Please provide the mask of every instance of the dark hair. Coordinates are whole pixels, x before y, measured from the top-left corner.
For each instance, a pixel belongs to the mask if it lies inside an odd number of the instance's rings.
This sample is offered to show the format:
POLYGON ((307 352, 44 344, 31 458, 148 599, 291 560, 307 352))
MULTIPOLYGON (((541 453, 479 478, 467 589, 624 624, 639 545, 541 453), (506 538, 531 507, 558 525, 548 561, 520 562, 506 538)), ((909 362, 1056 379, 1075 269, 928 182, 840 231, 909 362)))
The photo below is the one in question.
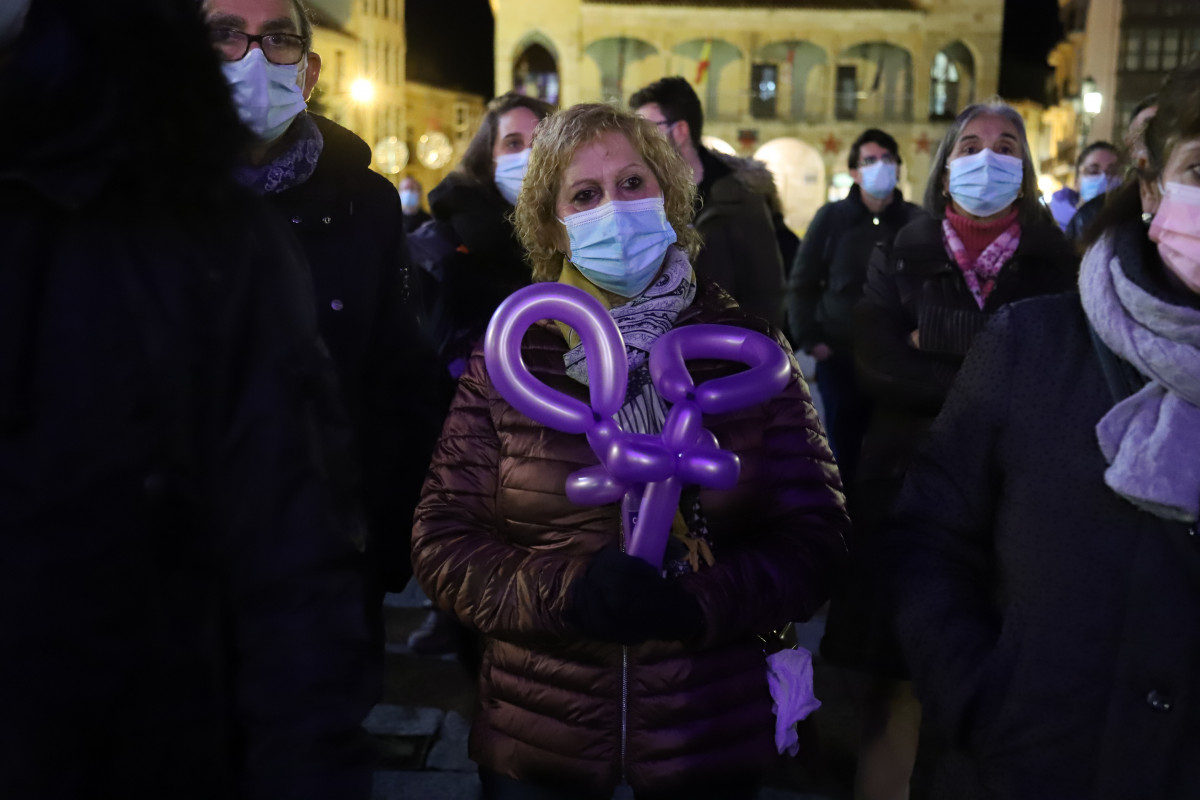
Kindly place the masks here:
POLYGON ((310 12, 303 0, 291 0, 295 12, 299 20, 300 32, 301 37, 304 39, 306 50, 310 49, 313 41, 313 25, 310 12))
POLYGON ((632 95, 629 102, 630 109, 634 111, 643 106, 651 103, 657 104, 668 121, 673 122, 681 120, 688 123, 691 140, 697 148, 701 147, 701 139, 703 124, 703 109, 699 98, 688 81, 679 75, 660 79, 639 90, 632 95))
POLYGON ((897 142, 891 135, 879 129, 872 128, 865 131, 852 143, 847 164, 851 170, 858 168, 861 145, 868 143, 874 143, 889 151, 896 160, 898 166, 903 163, 899 153, 897 142))
POLYGON ((1086 146, 1081 152, 1077 159, 1075 167, 1076 173, 1078 173, 1087 157, 1092 153, 1099 150, 1107 150, 1121 158, 1121 152, 1116 146, 1109 142, 1105 141, 1096 141, 1086 146))
POLYGON ((1134 121, 1142 112, 1158 103, 1158 93, 1151 93, 1139 101, 1133 108, 1127 121, 1127 126, 1132 125, 1134 121))
POLYGON ((1086 232, 1083 244, 1089 246, 1101 238, 1106 231, 1140 219, 1142 210, 1139 181, 1153 184, 1159 181, 1174 149, 1180 142, 1200 137, 1200 59, 1169 72, 1152 105, 1157 105, 1157 110, 1147 125, 1143 135, 1148 158, 1144 166, 1135 167, 1137 180, 1127 180, 1123 186, 1109 197, 1096 219, 1086 232))
POLYGON ((124 0, 121 14, 114 14, 108 3, 38 0, 32 3, 24 30, 0 61, 0 106, 14 111, 5 121, 7 141, 15 142, 15 157, 31 162, 39 158, 68 162, 76 155, 82 165, 104 157, 119 162, 119 180, 112 183, 128 200, 149 206, 200 207, 230 189, 232 172, 249 138, 234 109, 230 92, 208 38, 199 3, 124 0), (128 19, 137 19, 140 29, 155 33, 141 38, 138 59, 109 43, 128 35, 128 19), (146 69, 146 64, 172 64, 172 69, 146 69))
POLYGON ((478 130, 467 146, 462 159, 456 171, 466 176, 478 184, 495 187, 494 177, 493 154, 500 117, 516 108, 527 108, 541 121, 554 112, 554 107, 545 101, 510 91, 493 99, 488 105, 478 130))
POLYGON ((989 115, 1001 117, 1009 122, 1016 128, 1022 147, 1023 177, 1021 195, 1018 201, 1019 219, 1022 225, 1047 219, 1049 213, 1041 203, 1036 171, 1032 159, 1023 118, 1014 108, 997 97, 984 102, 970 105, 961 112, 949 126, 934 158, 925 193, 924 206, 929 213, 939 219, 944 219, 948 200, 943 191, 942 175, 946 171, 950 155, 963 129, 976 117, 989 115))

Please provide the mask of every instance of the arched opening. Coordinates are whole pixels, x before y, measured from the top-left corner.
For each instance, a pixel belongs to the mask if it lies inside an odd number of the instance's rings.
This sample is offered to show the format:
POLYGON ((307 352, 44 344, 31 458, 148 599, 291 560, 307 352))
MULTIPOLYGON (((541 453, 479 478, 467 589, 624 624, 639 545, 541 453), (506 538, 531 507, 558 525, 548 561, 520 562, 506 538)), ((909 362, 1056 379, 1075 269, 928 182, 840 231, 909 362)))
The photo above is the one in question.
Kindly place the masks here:
POLYGON ((777 107, 768 108, 755 101, 765 99, 758 95, 761 81, 751 80, 751 114, 757 118, 768 119, 774 118, 795 122, 818 122, 823 121, 827 97, 827 55, 823 49, 809 42, 790 40, 770 44, 759 49, 755 55, 754 74, 769 67, 774 69, 778 76, 777 107))
POLYGON ((772 174, 783 206, 785 220, 788 226, 799 235, 803 234, 815 213, 825 202, 825 166, 819 152, 813 147, 796 138, 779 138, 767 142, 755 152, 754 158, 765 163, 772 174))
POLYGON ((600 75, 600 101, 620 106, 624 105, 627 93, 640 87, 626 85, 634 64, 657 53, 657 48, 648 42, 634 38, 622 36, 604 38, 592 42, 585 48, 585 52, 596 65, 600 75))
POLYGON ((689 78, 701 100, 706 119, 717 119, 722 113, 735 118, 739 112, 738 105, 744 90, 742 86, 729 86, 722 90, 722 74, 726 66, 741 59, 743 54, 738 47, 722 39, 695 39, 679 43, 672 52, 684 60, 679 73, 689 78))
POLYGON ((538 98, 557 106, 559 96, 559 76, 556 58, 546 46, 534 40, 525 46, 514 60, 512 83, 514 91, 529 96, 538 98))
POLYGON ((911 54, 905 49, 887 42, 875 41, 856 45, 845 50, 839 55, 836 69, 835 102, 835 118, 839 120, 867 122, 909 122, 912 118, 913 81, 911 54))
POLYGON ((930 74, 930 98, 929 119, 934 120, 953 120, 960 110, 974 101, 975 83, 974 59, 970 51, 962 42, 957 41, 944 48, 935 55, 930 74))

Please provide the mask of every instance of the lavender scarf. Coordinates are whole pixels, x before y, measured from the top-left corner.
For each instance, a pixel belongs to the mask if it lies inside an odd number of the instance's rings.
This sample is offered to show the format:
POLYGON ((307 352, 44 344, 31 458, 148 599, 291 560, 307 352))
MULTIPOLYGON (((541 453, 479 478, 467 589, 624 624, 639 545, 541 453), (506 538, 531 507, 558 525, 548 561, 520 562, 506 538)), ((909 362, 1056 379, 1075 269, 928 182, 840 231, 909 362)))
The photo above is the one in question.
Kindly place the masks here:
POLYGON ((1117 355, 1150 379, 1141 390, 1115 405, 1098 423, 1096 431, 1103 454, 1110 465, 1105 474, 1106 485, 1136 505, 1164 519, 1193 523, 1200 519, 1200 459, 1196 457, 1200 436, 1200 311, 1167 303, 1137 286, 1123 271, 1110 233, 1088 250, 1081 267, 1080 290, 1084 311, 1100 339, 1117 355))
POLYGON ((277 193, 301 184, 308 180, 314 173, 324 145, 324 139, 316 124, 308 114, 300 114, 285 134, 288 139, 287 149, 271 161, 259 166, 246 164, 236 170, 237 181, 259 195, 277 193))

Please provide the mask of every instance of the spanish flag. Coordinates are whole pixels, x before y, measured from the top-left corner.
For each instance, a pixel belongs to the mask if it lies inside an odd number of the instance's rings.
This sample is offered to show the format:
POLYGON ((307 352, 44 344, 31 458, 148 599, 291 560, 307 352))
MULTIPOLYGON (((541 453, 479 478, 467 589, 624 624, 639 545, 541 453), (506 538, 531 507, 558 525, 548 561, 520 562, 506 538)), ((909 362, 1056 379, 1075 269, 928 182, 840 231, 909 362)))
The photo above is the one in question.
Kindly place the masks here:
POLYGON ((698 63, 695 83, 697 87, 706 87, 711 57, 712 43, 712 39, 707 39, 703 44, 698 63))

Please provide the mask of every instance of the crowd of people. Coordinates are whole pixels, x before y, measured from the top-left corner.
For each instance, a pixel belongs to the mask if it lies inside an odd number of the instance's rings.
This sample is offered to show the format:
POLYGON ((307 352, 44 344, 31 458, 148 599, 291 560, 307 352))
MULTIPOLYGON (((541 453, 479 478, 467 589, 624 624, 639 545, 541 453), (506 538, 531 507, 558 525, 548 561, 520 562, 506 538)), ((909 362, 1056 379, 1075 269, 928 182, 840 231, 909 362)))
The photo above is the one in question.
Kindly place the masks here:
MULTIPOLYGON (((409 644, 419 652, 458 651, 479 681, 469 744, 485 800, 591 800, 625 786, 639 800, 756 798, 782 756, 764 641, 828 609, 819 656, 845 674, 860 719, 855 800, 1185 799, 1200 787, 1200 476, 1190 446, 1200 434, 1200 62, 1179 68, 1132 114, 1122 146, 1096 141, 1079 153, 1075 185, 1043 203, 1022 115, 997 98, 968 106, 946 127, 919 206, 905 199, 902 149, 886 130, 866 129, 849 150, 850 194, 821 208, 801 238, 788 229, 769 170, 704 146, 702 104, 686 79, 668 76, 632 93, 627 102, 559 108, 515 92, 492 100, 458 167, 428 192, 410 175, 397 186, 370 170, 371 150, 355 134, 307 108, 322 69, 302 0, 127 1, 128 14, 77 0, 17 0, 0 11, 0 107, 12 110, 0 159, 0 767, 0 798, 368 798, 374 756, 360 724, 382 693, 384 594, 417 581, 433 608, 409 644), (601 433, 564 431, 519 412, 488 354, 487 325, 507 298, 535 283, 583 293, 621 334, 627 375, 610 421, 635 442, 666 436, 676 418, 652 352, 677 331, 760 340, 780 361, 780 390, 767 400, 703 417, 714 446, 740 465, 733 487, 681 486, 661 564, 627 553, 636 522, 618 502, 574 503, 568 488, 602 459, 601 433), (819 416, 796 352, 810 355, 824 410, 819 416), (128 36, 136 19, 140 58, 112 44, 128 36)), ((519 340, 522 369, 558 396, 588 404, 604 367, 588 331, 541 319, 519 340)), ((736 377, 745 365, 706 357, 688 362, 695 385, 736 377)))

